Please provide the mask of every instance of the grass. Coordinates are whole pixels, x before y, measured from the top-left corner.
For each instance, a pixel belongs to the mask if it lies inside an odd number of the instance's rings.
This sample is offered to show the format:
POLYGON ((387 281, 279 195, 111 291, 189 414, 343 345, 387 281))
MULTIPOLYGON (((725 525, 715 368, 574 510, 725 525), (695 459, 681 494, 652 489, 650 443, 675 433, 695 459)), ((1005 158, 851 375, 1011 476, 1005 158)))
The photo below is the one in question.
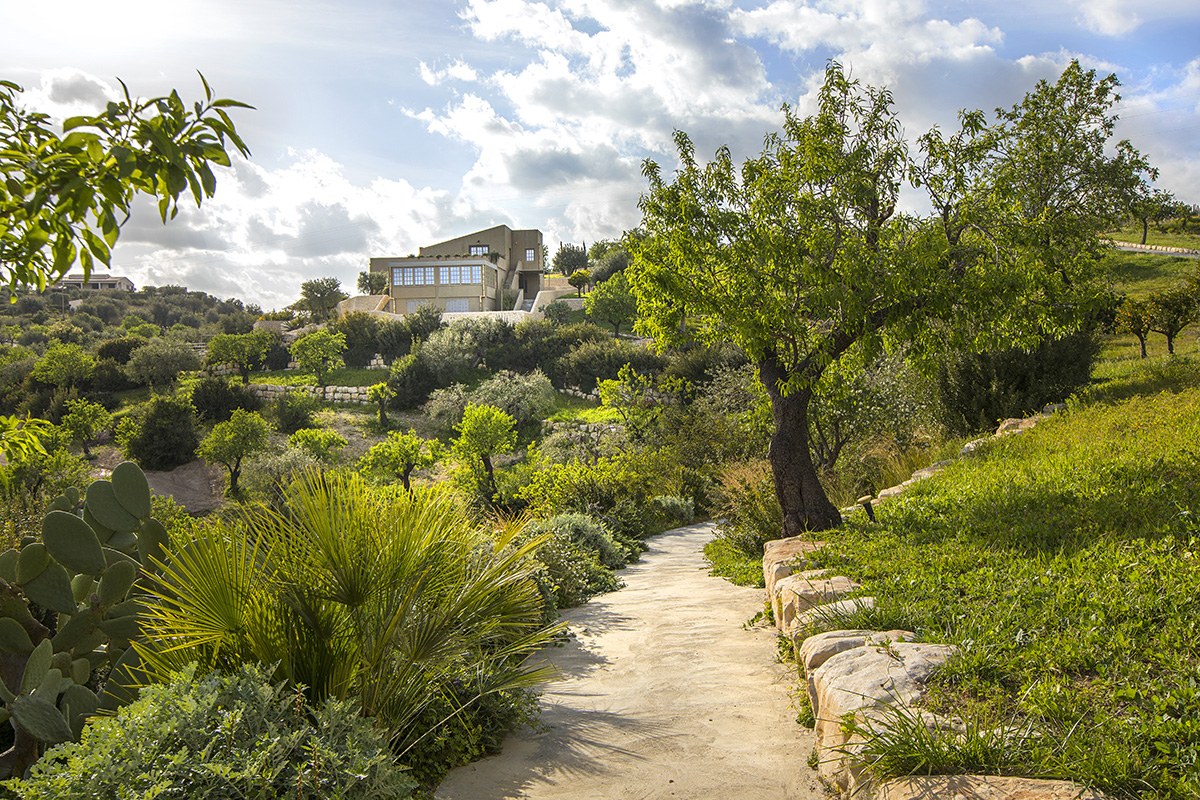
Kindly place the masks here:
MULTIPOLYGON (((388 373, 384 370, 358 369, 348 368, 330 371, 326 376, 325 386, 370 386, 387 380, 388 373)), ((266 384, 292 386, 316 385, 315 373, 298 370, 279 370, 281 371, 252 372, 250 382, 254 384, 266 384)))
MULTIPOLYGON (((1155 225, 1151 225, 1147 233, 1146 245, 1155 245, 1196 249, 1200 249, 1200 234, 1176 231, 1158 230, 1155 225)), ((1141 244, 1142 230, 1140 224, 1128 226, 1119 231, 1111 232, 1105 236, 1115 241, 1141 244)))
POLYGON ((761 554, 754 555, 748 554, 724 538, 717 537, 711 540, 705 545, 704 554, 710 566, 710 575, 726 578, 736 585, 764 588, 763 565, 763 558, 761 554))
POLYGON ((1200 362, 1176 357, 1114 371, 1066 410, 1027 434, 1000 441, 980 457, 959 462, 879 509, 879 525, 853 521, 830 535, 821 562, 863 583, 862 593, 878 597, 877 616, 938 641, 958 644, 963 656, 944 669, 929 696, 930 710, 964 717, 981 732, 1006 724, 1029 732, 1007 751, 982 733, 974 743, 927 742, 900 718, 872 739, 873 757, 881 773, 988 771, 1077 779, 1121 797, 1193 798, 1200 794, 1200 379, 1200 362))
POLYGON ((1193 258, 1116 251, 1107 255, 1104 265, 1108 268, 1115 289, 1132 297, 1142 299, 1154 292, 1170 288, 1178 284, 1200 267, 1200 260, 1193 258))
POLYGON ((620 417, 616 410, 611 408, 606 408, 595 402, 563 394, 556 393, 555 410, 547 417, 547 421, 556 422, 575 422, 586 423, 619 422, 620 417))

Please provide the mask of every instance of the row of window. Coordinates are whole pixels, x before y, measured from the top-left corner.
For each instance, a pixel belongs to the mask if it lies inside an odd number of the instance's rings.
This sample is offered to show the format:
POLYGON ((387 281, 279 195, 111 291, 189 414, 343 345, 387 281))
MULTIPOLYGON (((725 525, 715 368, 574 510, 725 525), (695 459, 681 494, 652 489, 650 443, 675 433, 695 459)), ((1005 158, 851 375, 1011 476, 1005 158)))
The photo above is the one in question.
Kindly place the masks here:
POLYGON ((481 265, 457 265, 436 267, 430 266, 406 267, 399 267, 393 268, 392 284, 396 286, 419 286, 435 284, 435 269, 438 279, 437 284, 446 285, 479 284, 483 278, 481 265))

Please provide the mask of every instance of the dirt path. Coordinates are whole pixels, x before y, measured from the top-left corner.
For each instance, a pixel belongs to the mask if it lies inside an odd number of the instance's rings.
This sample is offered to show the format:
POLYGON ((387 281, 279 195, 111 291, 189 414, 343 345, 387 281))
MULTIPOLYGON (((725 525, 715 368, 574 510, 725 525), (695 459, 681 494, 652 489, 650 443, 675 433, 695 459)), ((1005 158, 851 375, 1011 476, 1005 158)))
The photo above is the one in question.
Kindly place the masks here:
POLYGON ((762 607, 762 590, 738 587, 707 575, 701 549, 713 532, 708 523, 674 530, 652 540, 641 561, 620 572, 628 587, 564 613, 575 636, 566 646, 545 651, 563 675, 544 689, 542 719, 551 729, 541 734, 525 731, 508 738, 501 754, 452 771, 434 795, 437 800, 497 800, 509 798, 576 800, 641 800, 645 798, 815 800, 824 796, 806 762, 812 748, 812 732, 797 725, 788 694, 792 681, 786 668, 775 662, 776 642, 773 629, 741 627, 762 607))

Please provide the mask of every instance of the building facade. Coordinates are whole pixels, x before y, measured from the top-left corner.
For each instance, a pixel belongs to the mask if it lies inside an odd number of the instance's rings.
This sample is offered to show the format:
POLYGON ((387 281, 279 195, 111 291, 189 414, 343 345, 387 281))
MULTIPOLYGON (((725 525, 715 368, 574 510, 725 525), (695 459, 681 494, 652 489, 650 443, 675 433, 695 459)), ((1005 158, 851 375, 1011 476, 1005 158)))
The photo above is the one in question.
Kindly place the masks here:
POLYGON ((77 288, 89 290, 120 290, 132 292, 136 289, 133 282, 125 277, 96 274, 92 273, 85 282, 83 275, 67 275, 53 284, 53 288, 77 288))
POLYGON ((405 257, 382 257, 370 259, 370 271, 386 274, 394 313, 411 313, 424 304, 431 304, 446 312, 472 312, 501 310, 507 295, 514 300, 531 301, 540 289, 544 267, 541 231, 535 230, 514 230, 502 225, 420 248, 418 255, 405 257))

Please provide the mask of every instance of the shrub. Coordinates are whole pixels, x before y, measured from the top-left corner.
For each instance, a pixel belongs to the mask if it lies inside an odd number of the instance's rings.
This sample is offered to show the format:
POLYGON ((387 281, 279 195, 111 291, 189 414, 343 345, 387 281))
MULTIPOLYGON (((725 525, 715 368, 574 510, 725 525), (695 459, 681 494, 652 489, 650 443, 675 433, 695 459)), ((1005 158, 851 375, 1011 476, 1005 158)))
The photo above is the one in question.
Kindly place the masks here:
POLYGON ((489 355, 489 367, 496 369, 506 369, 525 374, 535 369, 541 369, 551 380, 556 387, 565 385, 560 366, 561 359, 575 347, 587 341, 606 341, 610 336, 591 323, 582 323, 566 326, 557 326, 549 320, 527 320, 515 326, 511 340, 507 344, 489 355))
POLYGON ((346 798, 361 800, 408 797, 414 785, 393 757, 386 738, 348 702, 328 700, 315 709, 307 706, 298 692, 271 683, 259 667, 244 666, 229 676, 215 673, 196 678, 196 666, 188 666, 168 684, 144 687, 140 698, 111 717, 97 717, 85 728, 81 742, 58 745, 33 767, 27 779, 10 781, 5 785, 23 800, 75 797, 117 797, 140 800, 156 797, 185 797, 196 800, 236 797, 346 798))
POLYGON ((326 464, 332 463, 338 459, 340 452, 348 443, 346 439, 334 431, 326 429, 308 428, 299 430, 291 434, 288 441, 289 447, 295 447, 306 451, 319 461, 326 464))
POLYGON ((650 503, 653 510, 664 529, 679 527, 691 523, 694 518, 694 503, 691 499, 675 496, 662 495, 651 498, 650 503))
POLYGON ((311 453, 301 448, 289 447, 281 453, 268 453, 249 457, 243 466, 242 487, 254 494, 264 497, 269 506, 278 509, 282 507, 285 497, 286 489, 300 476, 307 472, 320 471, 321 465, 311 453))
POLYGON ((268 350, 264 360, 264 364, 267 369, 271 371, 278 371, 287 369, 291 361, 291 353, 287 346, 280 341, 275 344, 272 348, 268 350))
POLYGON ((199 441, 196 429, 194 409, 186 399, 160 395, 122 420, 118 427, 117 438, 125 455, 147 470, 170 470, 193 460, 199 441))
POLYGON ((555 392, 550 380, 540 370, 527 375, 521 375, 505 370, 501 371, 469 392, 463 384, 457 384, 432 392, 425 406, 426 413, 448 430, 459 422, 468 404, 489 405, 500 409, 512 417, 518 426, 527 425, 541 419, 554 408, 555 392))
POLYGON ((388 387, 392 393, 394 407, 401 410, 409 410, 418 407, 428 399, 432 391, 438 388, 437 378, 421 357, 420 349, 394 362, 388 380, 388 387))
POLYGON ((547 320, 556 325, 562 325, 566 323, 570 315, 571 311, 569 304, 561 300, 554 300, 542 306, 540 310, 544 315, 547 320))
POLYGON ((599 563, 596 553, 585 549, 574 543, 566 532, 556 532, 536 551, 535 558, 543 567, 538 576, 539 581, 553 599, 554 608, 559 609, 577 606, 593 596, 618 589, 622 586, 621 580, 599 563))
POLYGON ((280 433, 291 434, 301 429, 311 427, 313 420, 313 415, 317 407, 317 402, 309 396, 295 392, 286 392, 275 400, 272 407, 276 428, 280 433))
POLYGON ((952 354, 940 365, 938 373, 938 389, 947 427, 955 433, 966 434, 993 428, 998 420, 1021 416, 1041 408, 1047 403, 1062 401, 1088 383, 1095 358, 1099 351, 1099 342, 1091 331, 1085 330, 1057 339, 1047 339, 1031 350, 1011 349, 998 352, 952 354))
POLYGON ((560 368, 567 383, 574 385, 586 392, 594 391, 598 383, 604 380, 616 379, 622 366, 628 364, 639 373, 648 375, 660 372, 666 365, 666 359, 645 346, 621 340, 608 339, 604 341, 590 341, 580 345, 563 358, 560 368))
POLYGON ((715 516, 725 518, 717 536, 744 553, 761 557, 764 542, 782 537, 782 513, 775 493, 773 477, 767 461, 756 461, 728 466, 721 475, 721 483, 715 516))
POLYGON ((91 383, 93 392, 104 393, 114 393, 135 388, 137 384, 129 378, 118 362, 110 358, 97 360, 91 383))
POLYGON ((601 565, 609 569, 618 569, 636 557, 637 552, 614 539, 611 533, 595 517, 578 513, 567 513, 531 523, 528 529, 532 535, 550 534, 555 535, 565 535, 573 544, 586 551, 595 555, 601 565))
POLYGON ((234 410, 241 409, 256 411, 262 407, 262 401, 242 385, 233 385, 227 379, 219 377, 205 377, 192 388, 191 401, 200 420, 211 422, 219 422, 228 421, 234 410))
POLYGON ((102 342, 96 350, 96 360, 111 359, 119 365, 124 365, 129 361, 133 351, 145 345, 147 340, 138 337, 123 337, 112 339, 102 342))
POLYGON ((378 338, 382 323, 378 317, 364 312, 354 312, 343 316, 330 324, 330 330, 344 335, 346 348, 345 360, 348 365, 354 367, 365 367, 371 356, 377 351, 379 344, 378 338), (365 353, 365 358, 361 356, 365 353))

